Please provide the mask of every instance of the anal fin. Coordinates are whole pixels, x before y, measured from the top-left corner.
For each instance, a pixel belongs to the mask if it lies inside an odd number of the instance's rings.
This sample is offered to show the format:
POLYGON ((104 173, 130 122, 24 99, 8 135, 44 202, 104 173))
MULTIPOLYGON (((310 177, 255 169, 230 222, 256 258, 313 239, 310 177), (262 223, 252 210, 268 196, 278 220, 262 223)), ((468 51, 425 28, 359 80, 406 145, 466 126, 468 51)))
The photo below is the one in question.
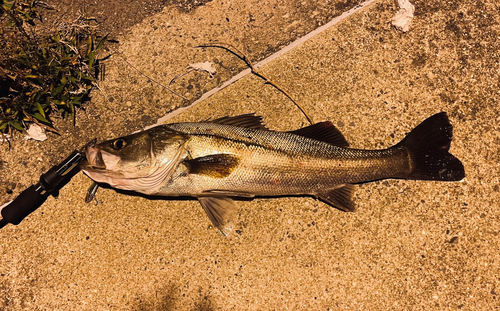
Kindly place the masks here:
POLYGON ((318 193, 317 195, 320 200, 340 210, 347 212, 355 212, 355 206, 352 200, 354 189, 354 185, 350 184, 346 184, 345 186, 331 190, 323 192, 318 193))
POLYGON ((219 231, 222 235, 227 236, 231 232, 233 224, 237 216, 238 209, 233 200, 227 197, 221 196, 203 196, 198 198, 199 202, 209 218, 212 223, 219 231))

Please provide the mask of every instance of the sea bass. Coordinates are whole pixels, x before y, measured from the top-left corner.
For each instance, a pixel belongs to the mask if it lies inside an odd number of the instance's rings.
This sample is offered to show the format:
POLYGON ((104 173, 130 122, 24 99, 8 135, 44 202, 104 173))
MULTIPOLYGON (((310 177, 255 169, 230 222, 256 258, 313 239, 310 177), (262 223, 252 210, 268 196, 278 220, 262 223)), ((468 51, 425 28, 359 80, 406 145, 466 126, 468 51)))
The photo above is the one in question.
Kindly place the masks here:
POLYGON ((340 210, 350 212, 355 210, 352 195, 356 183, 392 178, 419 180, 458 181, 466 176, 461 161, 448 152, 452 138, 452 127, 445 112, 441 112, 430 117, 415 128, 399 143, 387 149, 367 150, 349 148, 346 140, 337 128, 330 122, 322 122, 293 131, 283 132, 268 130, 262 123, 262 118, 251 114, 222 118, 206 122, 165 124, 137 133, 99 143, 88 144, 86 151, 87 160, 82 166, 83 172, 97 183, 106 183, 115 188, 134 191, 149 195, 166 196, 187 196, 196 197, 213 224, 224 236, 228 233, 237 214, 237 208, 231 198, 264 196, 311 195, 340 210))

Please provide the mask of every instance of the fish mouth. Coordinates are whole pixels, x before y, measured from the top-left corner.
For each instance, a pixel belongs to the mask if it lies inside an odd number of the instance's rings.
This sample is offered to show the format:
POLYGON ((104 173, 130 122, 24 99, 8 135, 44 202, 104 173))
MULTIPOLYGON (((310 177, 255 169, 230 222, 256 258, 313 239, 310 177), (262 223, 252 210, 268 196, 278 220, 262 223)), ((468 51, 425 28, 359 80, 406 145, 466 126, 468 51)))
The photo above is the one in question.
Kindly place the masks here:
POLYGON ((101 151, 96 145, 97 140, 95 139, 93 140, 87 144, 85 153, 86 155, 87 162, 87 166, 89 166, 93 169, 104 170, 106 169, 106 165, 103 159, 101 151))

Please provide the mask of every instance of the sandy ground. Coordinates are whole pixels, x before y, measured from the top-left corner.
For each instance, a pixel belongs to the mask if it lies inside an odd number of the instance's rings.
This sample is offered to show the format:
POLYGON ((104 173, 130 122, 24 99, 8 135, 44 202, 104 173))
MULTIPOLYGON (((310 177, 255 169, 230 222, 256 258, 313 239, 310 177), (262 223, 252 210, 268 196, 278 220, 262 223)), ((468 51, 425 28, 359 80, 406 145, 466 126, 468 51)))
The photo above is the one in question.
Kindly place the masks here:
MULTIPOLYGON (((276 198, 239 202, 240 211, 235 233, 225 239, 213 229, 196 200, 151 200, 100 188, 97 204, 84 204, 83 196, 91 181, 80 173, 70 183, 18 226, 9 225, 0 231, 0 310, 486 310, 500 310, 499 141, 499 69, 500 7, 495 1, 415 1, 415 18, 407 34, 395 29, 389 22, 398 9, 393 1, 379 0, 260 68, 298 100, 316 121, 331 120, 355 148, 384 148, 394 144, 427 116, 446 110, 455 129, 451 152, 463 161, 468 176, 461 182, 448 183, 390 180, 358 185, 355 196, 357 211, 347 215, 311 198, 276 198)), ((96 92, 86 112, 80 112, 76 127, 61 121, 62 135, 41 143, 14 138, 10 152, 5 146, 0 151, 1 203, 9 201, 57 161, 92 138, 111 138, 138 130, 178 107, 184 106, 245 68, 237 59, 220 50, 191 49, 195 45, 212 41, 231 42, 257 62, 314 28, 315 16, 333 17, 357 4, 341 2, 306 4, 308 15, 291 10, 300 3, 269 1, 213 1, 187 12, 171 6, 132 27, 120 39, 119 54, 106 64, 107 76, 101 85, 105 95, 96 92), (219 72, 211 78, 205 73, 191 73, 175 82, 172 88, 190 100, 182 100, 131 69, 122 59, 126 59, 144 73, 164 84, 183 72, 189 63, 212 61, 219 72), (337 14, 321 14, 330 8, 337 14)), ((264 117, 269 129, 292 130, 308 124, 304 117, 283 95, 254 76, 249 75, 175 117, 171 122, 204 120, 208 118, 254 112, 264 117)))

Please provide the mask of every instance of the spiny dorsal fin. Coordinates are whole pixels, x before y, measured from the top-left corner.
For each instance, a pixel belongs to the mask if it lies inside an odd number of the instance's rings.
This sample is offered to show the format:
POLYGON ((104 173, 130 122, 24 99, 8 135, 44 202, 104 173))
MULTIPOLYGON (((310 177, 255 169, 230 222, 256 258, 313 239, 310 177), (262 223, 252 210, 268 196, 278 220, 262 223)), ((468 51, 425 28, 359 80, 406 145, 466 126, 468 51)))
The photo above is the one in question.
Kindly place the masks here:
POLYGON ((198 197, 199 202, 209 218, 212 223, 219 231, 222 235, 227 236, 231 232, 233 224, 237 216, 238 209, 233 200, 227 197, 213 197, 207 196, 205 197, 198 197))
POLYGON ((268 130, 262 123, 263 118, 261 116, 257 116, 253 113, 249 114, 245 114, 236 116, 228 116, 209 121, 207 122, 214 123, 242 127, 247 128, 263 130, 268 130))
POLYGON ((313 139, 331 144, 335 146, 342 147, 348 147, 349 144, 341 133, 330 121, 317 123, 303 128, 301 128, 293 131, 289 131, 289 133, 313 139))
POLYGON ((229 154, 213 154, 215 155, 210 155, 187 160, 184 161, 184 163, 188 168, 190 174, 206 175, 215 178, 221 178, 229 176, 233 170, 239 163, 239 159, 237 156, 229 154))
POLYGON ((340 210, 347 212, 355 212, 355 206, 352 200, 354 188, 354 185, 350 184, 346 184, 345 186, 331 190, 323 192, 318 194, 319 199, 328 204, 340 210))

